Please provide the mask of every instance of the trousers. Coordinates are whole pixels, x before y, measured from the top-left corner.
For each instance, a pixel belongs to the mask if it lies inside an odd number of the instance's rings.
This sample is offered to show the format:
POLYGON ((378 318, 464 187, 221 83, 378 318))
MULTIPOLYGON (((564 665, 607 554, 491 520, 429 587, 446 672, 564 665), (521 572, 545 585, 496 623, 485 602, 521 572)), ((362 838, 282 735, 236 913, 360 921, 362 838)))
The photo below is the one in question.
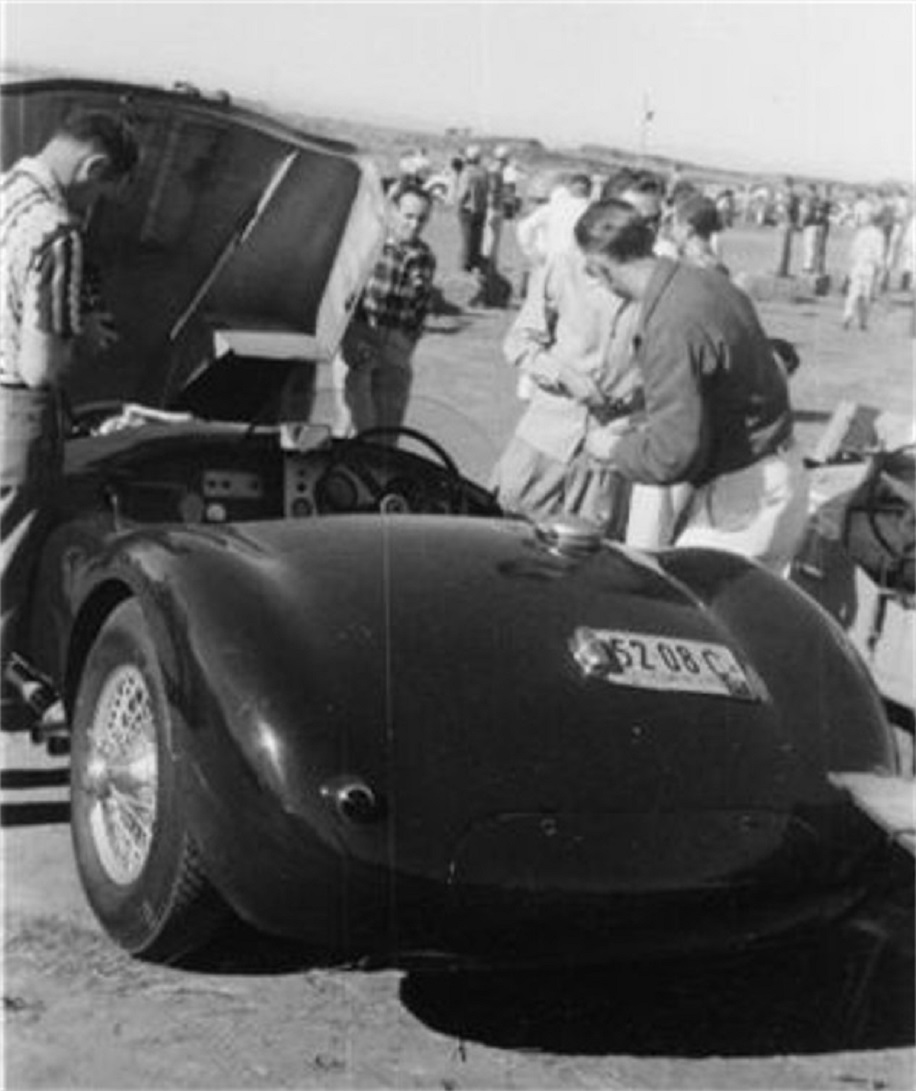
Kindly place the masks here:
POLYGON ((22 647, 26 636, 23 616, 31 591, 40 548, 49 528, 54 508, 54 499, 63 474, 63 442, 59 399, 55 391, 0 387, 0 550, 0 658, 5 661, 9 653, 22 647))
MULTIPOLYGON (((343 407, 348 419, 335 428, 337 434, 344 435, 378 427, 397 427, 403 424, 413 379, 412 359, 417 339, 396 328, 375 327, 354 319, 345 336, 340 355, 345 365, 341 383, 343 407)), ((392 444, 396 443, 396 437, 389 437, 392 444)))
POLYGON ((785 573, 803 538, 808 516, 809 483, 801 452, 791 440, 777 452, 735 472, 724 474, 697 488, 690 499, 684 526, 675 543, 677 547, 699 547, 721 549, 751 558, 778 574, 785 573))

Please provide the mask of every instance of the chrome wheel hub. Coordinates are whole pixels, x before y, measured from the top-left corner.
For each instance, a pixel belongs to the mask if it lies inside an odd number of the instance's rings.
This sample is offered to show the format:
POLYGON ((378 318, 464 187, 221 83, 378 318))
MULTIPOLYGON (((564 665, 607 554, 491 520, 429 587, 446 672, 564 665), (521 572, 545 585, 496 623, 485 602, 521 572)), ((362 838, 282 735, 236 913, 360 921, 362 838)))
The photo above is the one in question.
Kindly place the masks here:
POLYGON ((155 829, 158 769, 155 723, 152 698, 144 674, 135 665, 124 665, 113 671, 105 681, 98 698, 89 731, 89 746, 81 783, 89 799, 89 827, 100 863, 112 882, 125 886, 138 878, 148 858, 155 829))

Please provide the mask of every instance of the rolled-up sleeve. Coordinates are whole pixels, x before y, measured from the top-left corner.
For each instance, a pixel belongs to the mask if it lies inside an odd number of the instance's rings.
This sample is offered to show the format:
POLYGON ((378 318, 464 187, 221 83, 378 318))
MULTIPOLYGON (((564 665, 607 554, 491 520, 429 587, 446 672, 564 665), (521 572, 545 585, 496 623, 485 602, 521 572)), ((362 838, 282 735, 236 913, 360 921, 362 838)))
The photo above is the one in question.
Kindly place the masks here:
POLYGON ((81 310, 83 258, 81 238, 75 228, 64 228, 51 235, 36 253, 29 270, 24 313, 24 321, 31 324, 38 331, 67 340, 78 336, 82 329, 81 310))

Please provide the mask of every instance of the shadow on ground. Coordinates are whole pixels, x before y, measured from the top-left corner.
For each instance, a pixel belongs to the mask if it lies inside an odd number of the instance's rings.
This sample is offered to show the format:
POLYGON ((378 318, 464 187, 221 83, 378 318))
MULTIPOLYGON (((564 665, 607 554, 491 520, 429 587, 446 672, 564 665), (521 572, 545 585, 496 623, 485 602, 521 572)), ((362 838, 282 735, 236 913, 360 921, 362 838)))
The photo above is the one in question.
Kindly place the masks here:
POLYGON ((442 1033, 504 1049, 544 1051, 557 1054, 695 1057, 761 1057, 910 1047, 914 1042, 913 959, 898 952, 876 952, 863 937, 848 940, 846 949, 795 950, 714 966, 618 967, 520 975, 409 975, 402 983, 401 1001, 421 1022, 442 1033))
MULTIPOLYGON (((400 999, 405 1008, 427 1027, 452 1037, 498 1048, 583 1056, 769 1057, 912 1047, 916 1039, 916 979, 914 975, 912 858, 901 852, 893 867, 900 877, 853 925, 831 929, 801 945, 718 961, 585 967, 519 972, 410 972, 401 980, 400 999)), ((182 969, 209 974, 288 974, 333 967, 313 950, 297 943, 267 937, 238 922, 228 922, 212 944, 182 964, 182 969)))

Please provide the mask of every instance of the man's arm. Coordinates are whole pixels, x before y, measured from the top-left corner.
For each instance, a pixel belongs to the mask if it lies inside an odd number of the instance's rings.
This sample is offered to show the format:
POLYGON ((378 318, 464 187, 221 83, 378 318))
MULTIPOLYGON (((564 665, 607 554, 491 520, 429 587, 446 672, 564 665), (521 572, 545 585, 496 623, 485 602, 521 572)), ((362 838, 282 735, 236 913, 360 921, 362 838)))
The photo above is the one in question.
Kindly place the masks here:
POLYGON ((436 260, 432 251, 428 250, 413 262, 410 269, 410 279, 411 289, 414 296, 414 311, 416 318, 416 329, 418 337, 421 331, 431 304, 436 266, 436 260))
POLYGON ((587 405, 599 406, 604 404, 605 398, 594 378, 576 367, 576 361, 568 344, 562 348, 557 345, 556 330, 561 302, 560 298, 566 258, 562 256, 534 270, 530 280, 528 293, 521 309, 504 342, 503 351, 506 359, 542 388, 556 394, 563 394, 587 405))
POLYGON ((687 480, 705 458, 708 443, 700 381, 711 347, 702 332, 681 327, 668 331, 654 331, 644 348, 645 356, 640 362, 643 378, 646 420, 644 425, 623 435, 608 453, 611 465, 632 481, 654 484, 669 484, 687 480))
POLYGON ((56 385, 72 359, 74 339, 81 334, 82 242, 76 229, 68 229, 53 236, 36 256, 29 271, 25 294, 19 356, 17 366, 22 382, 31 387, 56 385))

